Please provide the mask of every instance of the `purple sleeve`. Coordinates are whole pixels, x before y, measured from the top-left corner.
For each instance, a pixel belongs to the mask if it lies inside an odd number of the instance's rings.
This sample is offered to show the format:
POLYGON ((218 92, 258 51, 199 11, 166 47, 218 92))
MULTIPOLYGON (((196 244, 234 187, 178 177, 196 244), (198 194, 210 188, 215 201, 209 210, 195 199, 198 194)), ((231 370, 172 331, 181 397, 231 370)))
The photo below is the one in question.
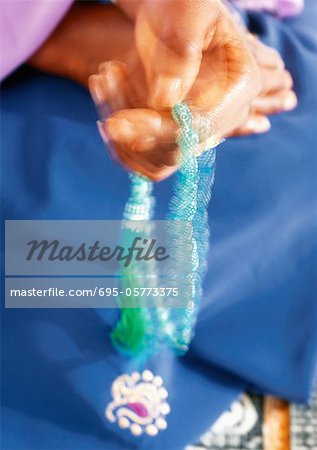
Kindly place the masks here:
POLYGON ((299 14, 302 10, 304 6, 304 0, 233 0, 233 3, 237 4, 240 7, 251 10, 262 10, 270 12, 277 15, 282 18, 292 16, 299 14))
POLYGON ((72 0, 51 0, 47 1, 39 0, 2 0, 0 3, 0 26, 2 37, 0 43, 0 52, 1 56, 0 63, 0 78, 1 80, 10 73, 28 58, 45 40, 57 25, 72 3, 72 0))

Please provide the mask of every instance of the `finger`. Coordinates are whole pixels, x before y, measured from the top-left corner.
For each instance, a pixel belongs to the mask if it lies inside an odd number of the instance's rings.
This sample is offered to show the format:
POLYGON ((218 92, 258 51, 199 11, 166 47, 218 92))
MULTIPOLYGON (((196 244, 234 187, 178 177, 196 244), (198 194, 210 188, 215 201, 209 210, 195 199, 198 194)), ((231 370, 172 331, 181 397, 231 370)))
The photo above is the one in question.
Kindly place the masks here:
POLYGON ((157 181, 166 177, 176 170, 179 160, 179 151, 177 145, 171 144, 160 145, 156 147, 156 150, 147 152, 133 151, 133 145, 126 144, 113 141, 108 133, 104 122, 98 121, 98 127, 101 135, 104 141, 108 146, 110 154, 115 161, 119 162, 130 170, 141 173, 146 176, 155 181, 157 181))
POLYGON ((129 170, 143 175, 152 180, 153 181, 160 181, 166 178, 172 174, 177 169, 177 165, 166 165, 160 161, 158 163, 154 158, 144 157, 144 153, 131 154, 126 148, 125 146, 120 145, 116 144, 116 151, 114 159, 119 162, 129 170))
POLYGON ((262 89, 261 94, 265 93, 274 92, 278 90, 291 89, 293 86, 293 82, 291 74, 285 70, 280 71, 267 69, 268 68, 261 68, 260 73, 261 71, 262 85, 262 89))
MULTIPOLYGON (((102 75, 107 75, 110 69, 113 78, 117 76, 121 82, 119 88, 124 90, 125 97, 129 99, 128 104, 134 107, 141 107, 145 105, 148 94, 147 92, 145 74, 139 58, 133 57, 130 61, 129 65, 123 63, 119 61, 112 61, 104 63, 99 66, 99 73, 102 75)), ((115 92, 117 98, 120 94, 120 92, 115 92)), ((124 106, 116 108, 119 109, 124 109, 124 106)))
MULTIPOLYGON (((221 144, 226 138, 232 135, 232 126, 229 133, 223 134, 219 138, 219 134, 215 133, 213 120, 211 123, 209 118, 207 118, 207 123, 203 115, 194 115, 193 120, 193 124, 198 134, 199 138, 199 143, 196 150, 194 148, 194 155, 198 156, 205 151, 209 149, 214 148, 221 144)), ((247 107, 242 108, 239 115, 240 119, 236 123, 236 129, 240 128, 245 124, 249 117, 250 113, 250 109, 247 105, 247 107)))
POLYGON ((260 114, 267 115, 278 113, 284 111, 288 111, 292 110, 296 107, 298 103, 296 95, 293 91, 287 90, 283 90, 272 94, 268 94, 264 96, 260 96, 256 99, 254 101, 252 105, 252 110, 260 114))
POLYGON ((263 43, 257 38, 249 34, 248 39, 249 46, 253 54, 257 61, 260 66, 272 69, 283 70, 284 68, 284 63, 278 51, 275 49, 268 46, 263 43))
POLYGON ((241 124, 242 119, 246 119, 250 103, 258 93, 260 88, 259 77, 256 64, 249 52, 245 48, 227 45, 227 47, 224 54, 220 54, 223 50, 212 51, 210 54, 206 54, 202 63, 199 75, 195 84, 189 94, 188 98, 192 105, 195 127, 200 135, 205 134, 212 136, 215 142, 219 142, 223 137, 228 135, 232 130, 238 128, 241 124), (215 71, 211 69, 213 60, 216 60, 218 65, 215 71), (226 63, 230 60, 230 64, 226 63))
POLYGON ((257 114, 251 114, 249 118, 245 124, 237 129, 229 135, 232 136, 243 136, 253 134, 261 134, 266 132, 270 130, 271 126, 271 124, 268 118, 264 116, 257 114))
POLYGON ((201 63, 202 53, 212 36, 208 31, 213 28, 212 24, 216 21, 218 11, 217 7, 210 8, 211 3, 218 4, 207 0, 201 0, 197 2, 189 2, 188 0, 170 1, 151 0, 151 2, 146 2, 138 17, 136 28, 136 40, 139 53, 145 69, 147 81, 149 88, 149 106, 158 109, 168 108, 184 99, 195 80, 201 63))
POLYGON ((175 144, 177 137, 177 126, 169 112, 160 112, 148 109, 132 109, 128 110, 122 110, 111 115, 103 124, 106 133, 111 141, 121 144, 128 145, 130 150, 134 152, 144 152, 152 150, 158 145, 171 144, 175 144))
POLYGON ((89 78, 89 88, 93 99, 99 111, 99 116, 102 118, 106 118, 112 111, 116 111, 120 109, 129 108, 131 104, 130 97, 131 96, 127 71, 125 64, 114 61, 105 63, 99 66, 99 73, 90 77, 89 78))

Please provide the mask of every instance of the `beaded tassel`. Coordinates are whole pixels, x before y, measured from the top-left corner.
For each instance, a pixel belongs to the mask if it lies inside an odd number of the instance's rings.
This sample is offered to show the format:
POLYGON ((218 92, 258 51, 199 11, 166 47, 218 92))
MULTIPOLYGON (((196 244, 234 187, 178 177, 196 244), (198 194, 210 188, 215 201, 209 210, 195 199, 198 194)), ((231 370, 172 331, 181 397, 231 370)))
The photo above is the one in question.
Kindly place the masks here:
MULTIPOLYGON (((208 209, 214 177, 216 150, 212 149, 205 152, 196 159, 194 154, 199 142, 198 135, 192 125, 192 114, 184 102, 173 107, 172 111, 173 117, 180 128, 178 143, 180 154, 180 165, 174 187, 174 193, 170 203, 168 219, 175 222, 175 227, 171 222, 169 233, 171 244, 176 260, 180 264, 190 255, 192 268, 191 273, 185 278, 190 287, 185 294, 187 307, 177 309, 157 308, 151 310, 144 308, 133 309, 125 307, 130 299, 120 299, 121 317, 112 335, 113 343, 130 356, 141 352, 150 354, 156 347, 157 343, 163 341, 180 353, 186 352, 192 338, 202 292, 202 285, 207 266, 207 257, 209 246, 208 209), (188 224, 184 231, 185 242, 190 242, 189 247, 183 245, 184 239, 180 240, 177 231, 177 220, 188 224)), ((145 221, 151 220, 153 213, 152 183, 144 177, 136 175, 131 175, 131 193, 124 212, 124 232, 134 231, 130 221, 140 220, 145 221)), ((133 288, 135 281, 130 267, 128 272, 122 274, 127 276, 126 286, 133 288)), ((149 267, 151 274, 151 284, 157 282, 154 267, 149 267)), ((171 282, 177 287, 178 278, 172 277, 171 282)))
MULTIPOLYGON (((154 336, 151 316, 149 312, 146 308, 135 308, 131 302, 131 297, 126 297, 122 294, 119 299, 119 305, 121 309, 121 315, 119 321, 111 334, 111 338, 114 346, 123 353, 133 357, 135 354, 146 353, 153 346, 154 336)), ((122 243, 133 241, 133 237, 137 237, 140 232, 146 233, 149 231, 145 229, 145 222, 152 219, 154 199, 152 196, 153 184, 147 178, 134 174, 130 174, 131 188, 130 195, 125 207, 124 214, 122 243)), ((126 268, 121 268, 121 277, 120 281, 124 293, 128 287, 132 290, 136 287, 138 278, 141 274, 137 273, 133 267, 126 268)), ((143 282, 148 279, 143 275, 143 282)))
MULTIPOLYGON (((216 153, 214 149, 206 151, 197 158, 193 155, 198 144, 198 136, 192 125, 192 117, 188 106, 182 103, 173 107, 173 117, 180 127, 180 134, 178 140, 178 144, 181 154, 181 164, 174 188, 174 195, 170 206, 169 219, 187 222, 193 226, 188 231, 187 239, 191 242, 190 248, 192 271, 188 278, 192 288, 187 292, 191 298, 186 298, 187 308, 170 310, 169 319, 173 325, 173 332, 169 337, 170 343, 177 352, 182 353, 186 352, 192 338, 202 292, 202 285, 207 266, 207 258, 209 247, 209 233, 207 208, 210 200, 212 184, 214 180, 215 158, 216 153)), ((188 257, 188 250, 175 235, 173 241, 173 250, 177 255, 177 260, 182 264, 188 257)))

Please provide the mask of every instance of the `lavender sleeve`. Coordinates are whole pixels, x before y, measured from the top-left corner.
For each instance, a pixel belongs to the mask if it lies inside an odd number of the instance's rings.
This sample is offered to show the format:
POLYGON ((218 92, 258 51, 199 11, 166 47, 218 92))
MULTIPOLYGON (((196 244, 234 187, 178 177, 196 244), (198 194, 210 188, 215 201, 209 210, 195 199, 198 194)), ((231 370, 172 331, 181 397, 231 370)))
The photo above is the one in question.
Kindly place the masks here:
POLYGON ((72 3, 72 0, 1 0, 0 5, 0 26, 2 37, 0 44, 0 78, 1 80, 9 74, 29 57, 45 40, 50 34, 62 18, 72 3))
POLYGON ((231 0, 238 6, 249 10, 262 11, 266 11, 277 15, 278 17, 283 18, 294 16, 299 14, 302 12, 304 5, 304 0, 231 0))

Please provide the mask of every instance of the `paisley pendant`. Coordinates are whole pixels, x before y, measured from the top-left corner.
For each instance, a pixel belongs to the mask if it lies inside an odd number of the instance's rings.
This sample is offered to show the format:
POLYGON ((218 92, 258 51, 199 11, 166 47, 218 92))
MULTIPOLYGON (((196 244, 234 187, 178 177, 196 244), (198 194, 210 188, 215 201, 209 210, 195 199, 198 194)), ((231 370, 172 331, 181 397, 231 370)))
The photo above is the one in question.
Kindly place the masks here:
POLYGON ((170 407, 166 400, 168 396, 168 392, 163 386, 163 379, 159 376, 154 376, 152 372, 145 369, 142 373, 134 372, 130 375, 125 373, 116 378, 111 387, 111 392, 113 399, 108 405, 105 411, 105 415, 108 420, 113 423, 117 422, 120 428, 125 429, 129 429, 133 435, 139 436, 144 433, 150 436, 156 436, 159 431, 167 428, 166 416, 170 411, 170 407))

